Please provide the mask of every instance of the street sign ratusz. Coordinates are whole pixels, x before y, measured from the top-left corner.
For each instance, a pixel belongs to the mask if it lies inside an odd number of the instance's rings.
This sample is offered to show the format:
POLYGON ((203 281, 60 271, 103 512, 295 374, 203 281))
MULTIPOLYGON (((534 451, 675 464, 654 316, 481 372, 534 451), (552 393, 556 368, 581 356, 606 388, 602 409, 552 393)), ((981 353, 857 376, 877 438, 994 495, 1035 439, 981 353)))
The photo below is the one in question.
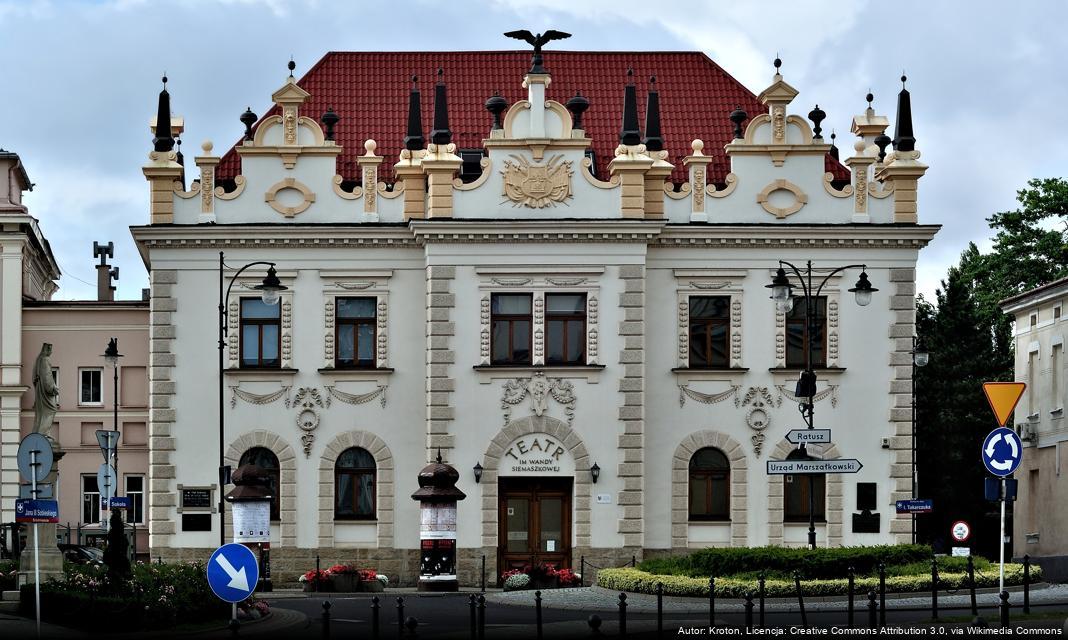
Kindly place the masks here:
POLYGON ((793 444, 808 444, 812 443, 817 444, 824 444, 831 443, 831 429, 795 429, 788 432, 786 436, 787 441, 793 444))
POLYGON ((254 590, 259 579, 259 569, 256 557, 250 549, 240 544, 231 543, 219 547, 211 556, 207 565, 207 577, 211 590, 222 600, 231 603, 241 602, 249 597, 254 590))

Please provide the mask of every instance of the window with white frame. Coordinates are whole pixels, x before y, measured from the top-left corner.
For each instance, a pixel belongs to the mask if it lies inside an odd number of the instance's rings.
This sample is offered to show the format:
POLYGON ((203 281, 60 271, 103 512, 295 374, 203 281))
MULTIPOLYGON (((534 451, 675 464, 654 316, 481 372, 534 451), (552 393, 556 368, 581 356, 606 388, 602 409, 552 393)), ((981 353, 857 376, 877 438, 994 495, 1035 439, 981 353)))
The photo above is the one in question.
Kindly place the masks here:
POLYGON ((81 478, 81 496, 82 500, 81 521, 84 524, 96 524, 101 522, 101 514, 100 505, 101 498, 96 475, 83 475, 81 478))
POLYGON ((125 475, 125 496, 129 497, 131 502, 131 507, 128 513, 128 523, 144 524, 144 497, 145 493, 144 488, 145 477, 142 475, 125 475))
POLYGON ((79 405, 103 405, 102 390, 102 374, 103 372, 101 368, 81 368, 79 371, 79 405))
POLYGON ((720 371, 744 368, 742 356, 742 304, 743 282, 748 274, 745 270, 731 269, 675 269, 677 305, 675 312, 677 320, 677 366, 679 370, 711 370, 720 371))
POLYGON ((384 372, 390 371, 388 357, 388 285, 392 270, 321 270, 324 317, 323 364, 321 371, 361 370, 384 372))

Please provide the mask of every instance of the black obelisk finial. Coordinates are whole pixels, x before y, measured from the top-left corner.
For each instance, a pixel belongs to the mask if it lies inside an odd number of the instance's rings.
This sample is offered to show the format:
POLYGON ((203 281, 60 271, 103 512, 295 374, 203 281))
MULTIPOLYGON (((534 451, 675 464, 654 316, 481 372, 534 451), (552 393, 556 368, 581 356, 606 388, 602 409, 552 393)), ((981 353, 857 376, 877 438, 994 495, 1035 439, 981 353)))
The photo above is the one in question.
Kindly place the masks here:
POLYGON ((633 69, 628 69, 627 74, 627 84, 625 88, 625 93, 622 128, 620 136, 620 143, 624 145, 637 145, 641 143, 641 132, 639 128, 639 123, 637 111, 637 107, 636 88, 633 82, 633 69))
POLYGON ((170 96, 166 88, 168 79, 165 74, 162 78, 163 86, 158 99, 158 106, 155 135, 153 139, 153 144, 155 152, 169 152, 173 150, 175 143, 171 130, 170 96))
POLYGON ((650 76, 650 87, 647 99, 647 106, 645 124, 645 137, 643 141, 648 151, 662 151, 664 147, 664 141, 661 132, 661 127, 659 105, 659 96, 656 86, 656 76, 650 76))
POLYGON ((907 77, 903 74, 901 78, 902 88, 898 95, 897 115, 895 125, 895 133, 893 144, 895 150, 905 152, 915 151, 915 139, 913 132, 910 92, 904 87, 907 77))
POLYGON ((452 135, 449 125, 447 104, 446 87, 443 77, 444 71, 440 67, 437 72, 438 80, 435 85, 434 108, 434 115, 433 128, 431 132, 431 142, 437 145, 448 145, 451 141, 452 135))
POLYGON ((413 151, 422 149, 426 143, 422 133, 421 116, 421 101, 420 92, 417 85, 418 77, 414 75, 411 78, 412 86, 410 91, 409 100, 407 131, 404 141, 405 149, 413 151))

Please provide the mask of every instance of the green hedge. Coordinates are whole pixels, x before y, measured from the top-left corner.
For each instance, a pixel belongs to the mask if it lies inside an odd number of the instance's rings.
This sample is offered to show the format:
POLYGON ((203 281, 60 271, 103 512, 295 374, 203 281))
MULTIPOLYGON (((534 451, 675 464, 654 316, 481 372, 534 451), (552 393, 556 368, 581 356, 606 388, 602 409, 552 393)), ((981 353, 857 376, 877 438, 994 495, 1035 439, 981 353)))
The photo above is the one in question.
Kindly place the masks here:
MULTIPOLYGON (((634 568, 602 569, 598 574, 597 585, 607 589, 640 593, 655 594, 657 583, 663 583, 665 595, 708 597, 709 581, 707 577, 697 578, 675 575, 658 575, 634 568)), ((802 579, 802 594, 812 596, 842 595, 847 593, 848 583, 847 579, 802 579)), ((931 590, 931 575, 900 576, 888 576, 886 581, 887 591, 895 593, 931 590)), ((757 580, 742 580, 731 578, 717 578, 715 582, 716 597, 741 598, 747 592, 757 594, 757 580)), ((771 597, 787 597, 796 595, 795 585, 792 580, 770 579, 765 582, 766 596, 771 597)), ((968 588, 967 573, 939 573, 939 589, 953 589, 968 588)), ((1005 564, 1005 580, 1007 585, 1023 584, 1023 564, 1005 564)), ((980 588, 998 586, 998 571, 976 572, 976 586, 980 588)), ((879 584, 878 578, 865 577, 855 579, 856 593, 864 593, 870 590, 878 590, 879 584)), ((1041 580, 1041 567, 1031 566, 1031 583, 1041 580)))
POLYGON ((12 560, 0 560, 0 591, 11 591, 16 589, 17 579, 17 564, 12 560))
POLYGON ((881 545, 871 546, 809 549, 772 546, 762 547, 716 548, 703 549, 686 555, 645 560, 637 566, 644 571, 657 574, 694 577, 730 576, 752 572, 754 567, 759 567, 771 574, 791 575, 793 571, 799 571, 804 576, 817 579, 831 579, 846 576, 850 565, 854 568, 856 576, 874 574, 880 561, 888 567, 931 561, 932 549, 925 545, 881 545))

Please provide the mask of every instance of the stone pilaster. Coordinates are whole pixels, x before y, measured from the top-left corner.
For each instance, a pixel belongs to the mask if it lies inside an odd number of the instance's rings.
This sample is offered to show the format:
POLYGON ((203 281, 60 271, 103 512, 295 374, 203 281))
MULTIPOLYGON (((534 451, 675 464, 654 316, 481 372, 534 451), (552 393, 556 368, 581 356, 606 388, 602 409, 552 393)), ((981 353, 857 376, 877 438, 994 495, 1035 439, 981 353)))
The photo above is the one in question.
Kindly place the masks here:
POLYGON ((890 502, 887 508, 892 515, 888 532, 895 536, 897 543, 911 542, 912 516, 905 514, 896 514, 892 507, 895 501, 912 498, 912 337, 915 332, 915 269, 889 269, 889 279, 893 289, 888 303, 896 318, 889 328, 889 337, 892 343, 889 365, 892 369, 890 388, 891 402, 889 431, 891 462, 890 470, 891 488, 890 502))
POLYGON ((422 162, 422 167, 427 176, 427 183, 428 195, 426 207, 426 217, 431 218, 451 218, 453 213, 453 177, 462 165, 462 160, 455 153, 455 144, 441 145, 431 144, 422 162))
POLYGON ((622 534, 624 547, 643 547, 644 409, 644 315, 645 269, 643 265, 623 265, 618 268, 624 291, 620 294, 619 307, 623 315, 619 323, 619 335, 623 345, 619 355, 619 362, 623 370, 619 385, 622 402, 618 412, 623 429, 618 438, 619 462, 616 472, 623 485, 617 501, 621 511, 617 531, 622 534))
POLYGON ((421 163, 425 150, 413 150, 403 149, 400 155, 400 160, 393 168, 398 182, 403 186, 403 205, 402 209, 404 220, 426 218, 426 180, 421 163))
POLYGON ((455 306, 455 294, 451 292, 451 286, 456 276, 456 266, 427 266, 426 271, 427 347, 426 404, 427 436, 426 441, 428 462, 434 458, 436 450, 441 447, 445 459, 450 458, 447 450, 453 448, 455 436, 449 433, 454 416, 454 408, 451 403, 452 394, 455 390, 455 379, 450 372, 455 360, 455 352, 452 345, 455 332, 452 311, 455 306))
POLYGON ((621 214, 623 218, 632 218, 641 219, 645 218, 645 173, 653 166, 654 161, 646 152, 645 145, 620 145, 616 150, 616 155, 609 165, 611 175, 619 178, 621 193, 621 214))
POLYGON ((152 270, 151 275, 149 381, 149 469, 148 506, 149 546, 152 551, 169 546, 172 536, 176 531, 175 496, 175 465, 171 455, 175 448, 175 433, 176 411, 173 400, 176 389, 173 372, 176 358, 174 343, 176 328, 172 317, 177 308, 177 298, 174 291, 179 273, 175 270, 152 270))
POLYGON ((887 188, 893 188, 894 210, 894 216, 893 221, 897 223, 918 223, 917 206, 917 197, 918 179, 924 175, 928 167, 917 160, 920 156, 919 151, 896 151, 888 155, 888 163, 876 174, 876 179, 888 183, 887 188))

